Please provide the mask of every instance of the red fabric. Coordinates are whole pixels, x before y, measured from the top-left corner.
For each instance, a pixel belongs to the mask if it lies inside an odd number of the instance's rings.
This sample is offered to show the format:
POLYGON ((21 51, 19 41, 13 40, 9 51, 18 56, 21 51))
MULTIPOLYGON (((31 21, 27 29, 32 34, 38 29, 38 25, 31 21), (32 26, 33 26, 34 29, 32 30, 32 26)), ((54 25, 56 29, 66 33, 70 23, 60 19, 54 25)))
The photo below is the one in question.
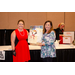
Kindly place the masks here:
POLYGON ((23 30, 25 31, 19 32, 18 29, 15 30, 16 34, 16 35, 19 41, 15 48, 16 54, 16 56, 13 55, 13 62, 23 62, 31 60, 30 59, 30 55, 29 48, 28 44, 26 40, 28 37, 27 32, 24 28, 23 30), (22 34, 25 33, 25 35, 24 36, 20 35, 22 34))
POLYGON ((63 44, 63 37, 61 36, 59 36, 60 44, 63 44))

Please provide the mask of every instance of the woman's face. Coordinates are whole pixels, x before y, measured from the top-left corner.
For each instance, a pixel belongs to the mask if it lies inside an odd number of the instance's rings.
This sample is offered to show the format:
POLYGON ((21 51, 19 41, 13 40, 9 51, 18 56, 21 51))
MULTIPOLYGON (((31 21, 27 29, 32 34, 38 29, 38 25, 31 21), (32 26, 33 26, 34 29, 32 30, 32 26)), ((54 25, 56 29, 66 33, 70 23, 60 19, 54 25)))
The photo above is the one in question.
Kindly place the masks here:
POLYGON ((49 31, 51 27, 50 22, 47 22, 45 25, 46 32, 47 31, 49 31))
POLYGON ((64 25, 62 25, 61 24, 60 29, 64 29, 64 25))
POLYGON ((18 25, 19 30, 20 29, 23 29, 24 27, 24 25, 22 21, 20 21, 18 25))

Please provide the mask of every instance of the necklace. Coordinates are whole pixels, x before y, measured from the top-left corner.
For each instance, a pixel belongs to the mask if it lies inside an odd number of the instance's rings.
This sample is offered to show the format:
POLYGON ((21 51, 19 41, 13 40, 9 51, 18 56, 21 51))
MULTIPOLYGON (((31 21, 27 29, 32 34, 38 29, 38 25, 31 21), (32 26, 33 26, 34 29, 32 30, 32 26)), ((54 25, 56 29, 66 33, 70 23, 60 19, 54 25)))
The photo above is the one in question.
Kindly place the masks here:
POLYGON ((25 35, 24 29, 23 28, 23 33, 22 35, 19 29, 18 30, 20 35, 23 36, 25 35))

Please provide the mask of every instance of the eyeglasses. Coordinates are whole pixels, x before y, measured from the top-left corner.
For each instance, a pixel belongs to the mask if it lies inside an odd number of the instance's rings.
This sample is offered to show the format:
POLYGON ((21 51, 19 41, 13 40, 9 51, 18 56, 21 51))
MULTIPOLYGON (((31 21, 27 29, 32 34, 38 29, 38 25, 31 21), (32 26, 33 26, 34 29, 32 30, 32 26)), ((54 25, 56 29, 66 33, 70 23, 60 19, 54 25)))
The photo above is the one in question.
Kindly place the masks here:
POLYGON ((18 24, 21 25, 25 25, 23 24, 18 24))

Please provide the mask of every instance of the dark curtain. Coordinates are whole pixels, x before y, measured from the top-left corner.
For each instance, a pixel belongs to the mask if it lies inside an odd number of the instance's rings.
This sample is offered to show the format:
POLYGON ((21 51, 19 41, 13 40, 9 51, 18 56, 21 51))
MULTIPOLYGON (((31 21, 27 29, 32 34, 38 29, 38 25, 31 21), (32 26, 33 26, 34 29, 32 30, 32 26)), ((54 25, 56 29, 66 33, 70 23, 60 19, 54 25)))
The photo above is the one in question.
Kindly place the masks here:
POLYGON ((4 30, 0 30, 0 45, 5 45, 5 39, 4 36, 5 38, 4 34, 5 36, 5 31, 4 30))
MULTIPOLYGON (((11 37, 10 39, 11 35, 11 33, 16 29, 0 29, 0 46, 3 45, 11 45, 11 37)), ((25 29, 28 31, 29 33, 29 29, 25 29)), ((27 41, 28 42, 28 38, 27 41)), ((30 43, 28 43, 28 44, 29 44, 30 43)))

